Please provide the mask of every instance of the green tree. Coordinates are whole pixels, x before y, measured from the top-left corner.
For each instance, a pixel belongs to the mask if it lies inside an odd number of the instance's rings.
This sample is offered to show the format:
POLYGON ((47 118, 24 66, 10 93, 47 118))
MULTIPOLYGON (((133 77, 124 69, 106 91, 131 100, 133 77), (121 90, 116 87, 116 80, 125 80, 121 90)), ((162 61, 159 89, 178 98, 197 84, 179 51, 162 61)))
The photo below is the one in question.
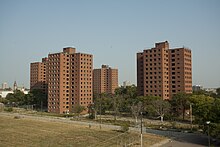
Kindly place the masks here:
POLYGON ((2 98, 0 94, 0 103, 2 103, 7 104, 8 102, 9 101, 5 98, 2 98))
POLYGON ((80 105, 76 105, 73 109, 73 112, 77 114, 78 116, 79 117, 81 113, 85 110, 85 107, 80 105))
POLYGON ((135 99, 137 96, 137 87, 134 85, 130 85, 132 86, 126 86, 126 88, 125 92, 126 90, 125 94, 126 94, 130 97, 128 98, 135 99))
POLYGON ((183 92, 179 93, 178 93, 173 96, 170 102, 172 107, 172 109, 175 115, 183 114, 182 115, 182 119, 185 120, 185 113, 188 108, 189 110, 190 103, 189 98, 191 94, 181 93, 183 92))
POLYGON ((97 113, 105 114, 106 109, 107 110, 111 110, 113 104, 112 103, 113 99, 111 95, 104 93, 100 94, 95 94, 93 98, 94 104, 93 104, 94 106, 93 107, 97 113))
POLYGON ((96 111, 95 108, 94 103, 90 104, 89 103, 88 108, 89 118, 91 119, 95 119, 94 118, 96 119, 96 111))
POLYGON ((18 90, 17 89, 14 93, 14 97, 17 101, 19 105, 23 105, 25 100, 24 99, 25 95, 22 91, 18 90))
POLYGON ((220 88, 217 88, 216 91, 218 99, 219 97, 220 99, 220 88))
POLYGON ((170 111, 170 103, 168 101, 164 100, 160 97, 156 96, 139 96, 138 99, 140 101, 143 103, 144 111, 146 111, 149 117, 150 116, 154 116, 154 117, 156 116, 160 118, 161 120, 162 121, 163 121, 164 115, 168 114, 170 111))
POLYGON ((201 95, 192 95, 189 100, 190 100, 191 103, 193 103, 193 114, 195 117, 196 122, 198 122, 200 124, 204 124, 204 122, 209 121, 210 121, 213 116, 212 111, 211 111, 214 105, 213 106, 214 102, 214 98, 210 97, 211 96, 201 95))
POLYGON ((215 98, 213 102, 214 103, 209 104, 212 105, 211 112, 211 119, 210 120, 215 123, 220 123, 220 99, 219 98, 215 98))
POLYGON ((15 106, 19 105, 23 105, 24 103, 24 98, 25 94, 19 90, 15 90, 14 93, 11 93, 7 94, 6 99, 9 103, 15 106))
POLYGON ((31 91, 30 90, 29 96, 28 94, 26 98, 27 102, 28 103, 34 105, 35 105, 35 107, 39 109, 39 108, 42 109, 47 107, 47 95, 43 92, 44 91, 39 89, 35 89, 31 91))
POLYGON ((25 95, 24 99, 24 103, 25 105, 29 105, 33 104, 33 94, 31 93, 29 93, 25 95))
POLYGON ((123 97, 126 93, 126 88, 122 86, 120 87, 119 87, 115 89, 115 95, 123 95, 123 97))
POLYGON ((195 118, 195 122, 199 124, 204 126, 204 132, 206 132, 207 127, 205 127, 205 123, 206 121, 210 121, 210 135, 216 138, 220 138, 220 103, 220 99, 218 98, 214 98, 207 95, 202 94, 200 95, 192 95, 190 98, 190 102, 193 103, 193 114, 195 118))
POLYGON ((130 109, 133 103, 137 104, 138 102, 136 98, 137 96, 137 87, 135 85, 131 85, 131 86, 122 87, 118 87, 115 91, 115 93, 114 98, 116 95, 116 99, 121 98, 118 101, 121 103, 119 104, 118 105, 118 111, 120 112, 124 112, 131 113, 131 109, 130 109))
POLYGON ((16 100, 13 93, 10 93, 6 95, 6 101, 7 99, 10 103, 14 103, 18 101, 16 100))

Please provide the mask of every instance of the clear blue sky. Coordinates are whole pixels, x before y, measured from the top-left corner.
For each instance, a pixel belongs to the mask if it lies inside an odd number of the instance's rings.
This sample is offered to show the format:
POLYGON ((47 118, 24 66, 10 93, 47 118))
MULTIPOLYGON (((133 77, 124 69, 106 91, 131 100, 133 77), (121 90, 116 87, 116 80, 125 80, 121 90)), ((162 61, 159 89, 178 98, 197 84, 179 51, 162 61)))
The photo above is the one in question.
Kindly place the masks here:
POLYGON ((220 0, 0 0, 0 83, 6 82, 11 86, 15 79, 19 85, 23 85, 29 88, 29 63, 39 61, 50 52, 61 52, 63 47, 70 46, 76 47, 79 52, 89 53, 94 55, 94 68, 99 68, 103 63, 119 69, 119 80, 120 84, 126 80, 136 84, 136 53, 144 49, 153 47, 155 42, 168 40, 171 48, 185 46, 192 49, 193 57, 193 84, 199 84, 205 87, 220 87, 220 0))

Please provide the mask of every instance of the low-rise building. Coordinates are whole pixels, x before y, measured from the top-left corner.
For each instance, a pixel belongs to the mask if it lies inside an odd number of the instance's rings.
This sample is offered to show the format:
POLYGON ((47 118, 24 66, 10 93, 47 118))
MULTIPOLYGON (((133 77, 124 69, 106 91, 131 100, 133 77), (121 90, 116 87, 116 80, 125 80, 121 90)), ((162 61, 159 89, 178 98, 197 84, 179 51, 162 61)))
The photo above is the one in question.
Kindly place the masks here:
POLYGON ((199 85, 194 85, 192 88, 193 92, 194 92, 198 91, 203 90, 203 86, 199 85))
POLYGON ((10 93, 14 93, 11 89, 10 91, 8 90, 2 90, 0 91, 0 95, 2 98, 6 98, 6 96, 10 93))

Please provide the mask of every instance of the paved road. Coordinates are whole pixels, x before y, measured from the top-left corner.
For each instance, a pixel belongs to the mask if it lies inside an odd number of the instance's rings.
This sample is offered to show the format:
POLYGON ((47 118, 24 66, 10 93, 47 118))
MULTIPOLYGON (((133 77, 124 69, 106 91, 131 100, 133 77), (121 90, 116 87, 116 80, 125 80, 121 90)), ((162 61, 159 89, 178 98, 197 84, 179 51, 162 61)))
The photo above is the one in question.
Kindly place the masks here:
MULTIPOLYGON (((147 132, 150 133, 161 135, 169 138, 169 141, 164 144, 161 144, 157 146, 164 147, 203 147, 208 146, 208 137, 206 135, 199 133, 190 133, 182 132, 166 131, 154 130, 150 129, 146 129, 147 132)), ((216 147, 220 147, 220 146, 219 142, 212 142, 212 144, 216 147)))

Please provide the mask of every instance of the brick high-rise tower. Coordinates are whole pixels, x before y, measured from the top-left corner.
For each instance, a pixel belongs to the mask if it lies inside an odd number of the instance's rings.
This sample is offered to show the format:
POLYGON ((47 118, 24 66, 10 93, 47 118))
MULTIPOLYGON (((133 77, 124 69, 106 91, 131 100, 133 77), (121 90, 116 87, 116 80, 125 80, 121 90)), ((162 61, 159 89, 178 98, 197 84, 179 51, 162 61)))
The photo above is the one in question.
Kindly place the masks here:
POLYGON ((180 92, 192 93, 192 75, 191 54, 191 50, 184 48, 169 49, 169 44, 166 40, 165 42, 156 43, 154 48, 149 49, 142 51, 144 52, 137 53, 137 86, 139 95, 148 96, 150 95, 162 97, 164 99, 170 99, 173 94, 180 92))
POLYGON ((63 52, 59 53, 49 54, 48 57, 48 112, 64 113, 69 111, 71 112, 75 106, 79 105, 87 107, 88 105, 92 103, 92 72, 93 62, 92 55, 80 53, 76 53, 74 48, 63 48, 63 52))
POLYGON ((109 94, 114 94, 115 89, 118 87, 118 69, 113 69, 107 65, 102 65, 101 69, 94 69, 93 72, 93 93, 96 94, 106 93, 109 94))
POLYGON ((30 90, 38 89, 43 91, 45 95, 46 93, 47 95, 47 60, 49 59, 45 58, 42 58, 42 62, 35 62, 30 64, 30 90))
POLYGON ((45 76, 47 80, 48 86, 48 112, 63 113, 72 112, 74 107, 78 105, 87 107, 88 105, 92 103, 92 79, 93 59, 92 55, 88 54, 81 53, 77 53, 75 48, 68 47, 63 49, 63 52, 49 54, 47 60, 45 76))

